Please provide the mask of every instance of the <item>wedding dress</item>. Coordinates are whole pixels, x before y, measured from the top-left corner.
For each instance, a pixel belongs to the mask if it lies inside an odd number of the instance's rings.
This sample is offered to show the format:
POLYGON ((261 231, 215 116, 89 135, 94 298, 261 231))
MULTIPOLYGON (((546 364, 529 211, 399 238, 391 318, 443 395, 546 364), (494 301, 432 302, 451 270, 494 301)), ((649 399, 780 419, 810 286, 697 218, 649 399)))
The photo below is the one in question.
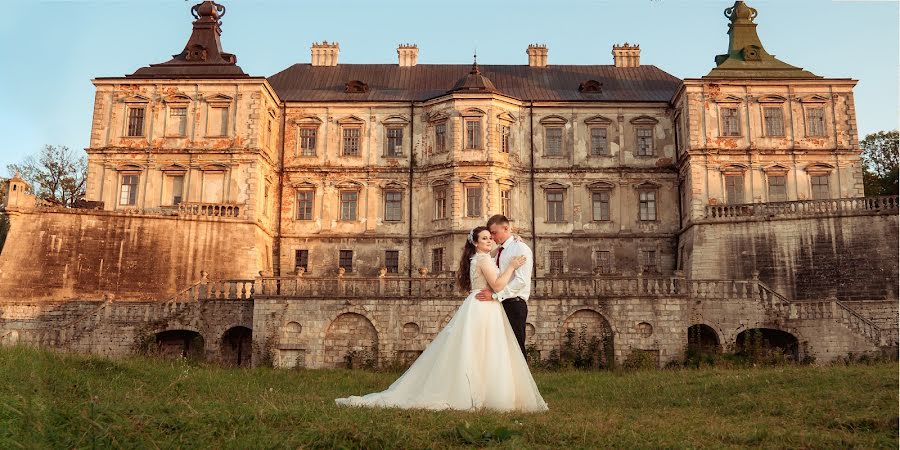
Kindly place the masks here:
MULTIPOLYGON (((496 301, 479 301, 474 296, 488 285, 477 267, 478 258, 490 258, 489 254, 479 253, 472 257, 470 268, 472 290, 452 318, 405 373, 384 391, 361 396, 336 399, 337 405, 462 410, 487 409, 505 411, 543 411, 548 409, 538 390, 501 304, 496 301)), ((488 266, 497 270, 492 260, 488 266)))

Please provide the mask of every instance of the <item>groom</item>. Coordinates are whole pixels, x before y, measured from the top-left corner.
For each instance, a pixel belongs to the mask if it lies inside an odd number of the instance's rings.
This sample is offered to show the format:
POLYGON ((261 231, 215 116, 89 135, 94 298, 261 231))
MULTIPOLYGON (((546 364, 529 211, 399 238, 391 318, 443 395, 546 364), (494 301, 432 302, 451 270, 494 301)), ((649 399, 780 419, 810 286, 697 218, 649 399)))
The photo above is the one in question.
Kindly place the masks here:
POLYGON ((501 272, 506 268, 509 262, 514 256, 523 255, 527 257, 527 263, 515 270, 513 277, 504 289, 497 293, 493 293, 490 289, 484 289, 475 296, 479 301, 490 301, 495 300, 501 302, 522 352, 525 356, 525 332, 527 313, 527 301, 530 295, 533 260, 532 250, 522 241, 510 233, 509 220, 503 215, 498 214, 491 217, 486 224, 494 241, 500 246, 492 251, 491 255, 501 272))

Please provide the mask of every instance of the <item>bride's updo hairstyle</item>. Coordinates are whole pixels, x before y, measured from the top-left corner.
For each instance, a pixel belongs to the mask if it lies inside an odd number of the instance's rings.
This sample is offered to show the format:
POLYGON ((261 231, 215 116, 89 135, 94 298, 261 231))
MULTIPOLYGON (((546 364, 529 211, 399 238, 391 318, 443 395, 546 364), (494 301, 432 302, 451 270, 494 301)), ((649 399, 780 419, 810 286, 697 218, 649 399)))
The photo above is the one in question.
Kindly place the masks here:
POLYGON ((467 237, 463 250, 461 259, 459 265, 459 269, 457 273, 457 286, 464 292, 469 292, 471 289, 470 266, 470 259, 475 255, 476 251, 475 243, 478 239, 478 235, 483 231, 488 230, 488 228, 484 226, 480 226, 473 229, 467 237))

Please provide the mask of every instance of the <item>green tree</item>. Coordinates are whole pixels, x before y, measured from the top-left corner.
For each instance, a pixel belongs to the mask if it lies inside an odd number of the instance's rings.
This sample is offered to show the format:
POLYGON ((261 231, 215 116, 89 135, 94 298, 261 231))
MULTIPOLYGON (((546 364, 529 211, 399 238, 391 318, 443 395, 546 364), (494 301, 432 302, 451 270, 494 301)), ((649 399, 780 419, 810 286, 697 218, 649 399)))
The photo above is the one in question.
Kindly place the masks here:
POLYGON ((898 175, 900 175, 900 162, 898 162, 898 130, 882 131, 867 135, 860 143, 862 154, 864 186, 866 196, 890 195, 898 195, 898 175))
POLYGON ((83 198, 85 194, 87 167, 86 158, 76 154, 64 146, 58 146, 46 145, 37 156, 29 156, 20 164, 11 164, 6 167, 12 176, 17 171, 23 179, 30 184, 32 191, 41 199, 69 207, 75 206, 75 202, 83 198))

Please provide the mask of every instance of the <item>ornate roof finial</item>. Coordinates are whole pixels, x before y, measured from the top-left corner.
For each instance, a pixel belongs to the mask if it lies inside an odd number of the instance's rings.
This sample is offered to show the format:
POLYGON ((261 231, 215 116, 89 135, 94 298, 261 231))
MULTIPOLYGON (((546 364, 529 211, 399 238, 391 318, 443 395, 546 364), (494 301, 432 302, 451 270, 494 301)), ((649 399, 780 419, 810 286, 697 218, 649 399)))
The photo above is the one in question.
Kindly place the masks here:
POLYGON ((725 9, 724 12, 725 16, 733 23, 753 23, 753 19, 755 19, 758 14, 756 9, 748 6, 741 0, 735 2, 734 6, 725 9))
POLYGON ((477 47, 473 55, 473 65, 471 71, 468 73, 473 74, 480 74, 480 70, 477 63, 477 47))

